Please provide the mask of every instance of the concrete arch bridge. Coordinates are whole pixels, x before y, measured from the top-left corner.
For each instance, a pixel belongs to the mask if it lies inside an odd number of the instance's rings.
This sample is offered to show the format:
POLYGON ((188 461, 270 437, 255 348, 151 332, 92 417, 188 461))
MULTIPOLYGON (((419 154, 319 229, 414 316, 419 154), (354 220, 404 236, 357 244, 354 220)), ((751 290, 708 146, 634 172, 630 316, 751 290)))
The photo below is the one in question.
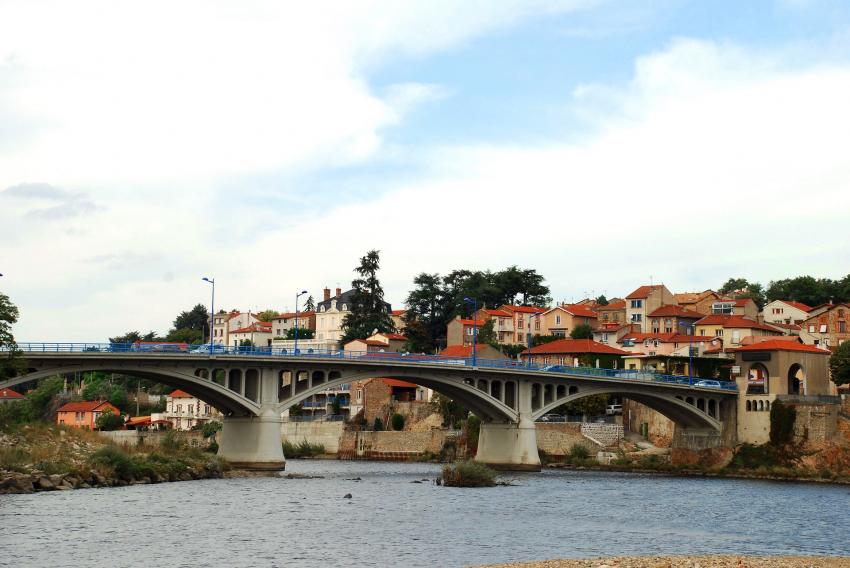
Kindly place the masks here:
POLYGON ((540 470, 534 421, 562 404, 597 394, 621 395, 644 404, 667 416, 686 432, 720 434, 737 399, 734 383, 711 387, 690 385, 687 378, 624 371, 567 367, 565 372, 553 372, 514 361, 454 358, 392 353, 356 353, 337 351, 293 355, 266 350, 237 348, 213 353, 148 349, 144 351, 114 344, 20 344, 29 369, 26 373, 0 383, 0 389, 57 374, 92 371, 114 372, 147 378, 181 389, 213 405, 225 415, 218 454, 237 466, 281 470, 285 465, 280 433, 283 411, 330 387, 372 377, 403 379, 443 394, 471 409, 482 421, 477 460, 505 469, 540 470))

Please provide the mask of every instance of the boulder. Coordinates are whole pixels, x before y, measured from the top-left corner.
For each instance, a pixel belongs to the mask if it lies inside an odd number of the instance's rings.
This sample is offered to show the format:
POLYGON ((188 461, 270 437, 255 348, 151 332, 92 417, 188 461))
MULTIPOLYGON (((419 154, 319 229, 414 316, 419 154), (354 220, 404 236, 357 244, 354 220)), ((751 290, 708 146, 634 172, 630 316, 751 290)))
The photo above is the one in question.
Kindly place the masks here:
POLYGON ((55 487, 51 480, 46 476, 40 476, 34 484, 34 487, 38 490, 46 491, 47 490, 54 490, 55 487))

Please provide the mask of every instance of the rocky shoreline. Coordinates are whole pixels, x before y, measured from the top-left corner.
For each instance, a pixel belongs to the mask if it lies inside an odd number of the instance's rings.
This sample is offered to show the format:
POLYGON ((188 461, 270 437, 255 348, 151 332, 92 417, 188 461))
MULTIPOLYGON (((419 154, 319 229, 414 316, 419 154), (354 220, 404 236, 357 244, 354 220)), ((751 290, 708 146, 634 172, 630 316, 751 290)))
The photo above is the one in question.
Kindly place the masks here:
POLYGON ((491 565, 482 568, 846 568, 850 567, 850 557, 806 556, 773 556, 707 555, 698 556, 612 557, 580 560, 564 559, 491 565))

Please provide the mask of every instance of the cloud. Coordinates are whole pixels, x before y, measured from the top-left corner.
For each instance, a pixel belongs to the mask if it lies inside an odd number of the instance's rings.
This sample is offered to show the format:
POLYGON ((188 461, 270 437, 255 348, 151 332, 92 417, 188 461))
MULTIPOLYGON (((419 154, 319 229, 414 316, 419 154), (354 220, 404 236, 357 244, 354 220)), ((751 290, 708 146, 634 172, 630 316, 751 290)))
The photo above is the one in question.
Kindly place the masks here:
POLYGON ((84 193, 72 192, 58 188, 46 183, 24 183, 12 186, 0 193, 0 197, 14 198, 27 203, 34 201, 45 201, 57 203, 51 206, 26 210, 25 215, 30 218, 45 220, 58 220, 89 215, 100 208, 84 193))

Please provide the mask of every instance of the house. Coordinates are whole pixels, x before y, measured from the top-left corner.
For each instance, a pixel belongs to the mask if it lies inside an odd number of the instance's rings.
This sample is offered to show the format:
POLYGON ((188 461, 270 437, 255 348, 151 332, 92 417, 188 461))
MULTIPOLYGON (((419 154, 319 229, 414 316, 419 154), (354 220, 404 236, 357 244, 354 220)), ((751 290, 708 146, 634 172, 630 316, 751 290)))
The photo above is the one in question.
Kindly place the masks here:
POLYGON ((612 345, 620 341, 623 336, 629 333, 639 331, 640 327, 632 324, 612 323, 601 323, 597 322, 597 326, 593 331, 593 341, 608 345, 612 345))
POLYGON ((564 338, 527 349, 520 354, 521 360, 546 365, 554 364, 572 366, 579 366, 583 363, 587 363, 591 366, 611 368, 621 367, 620 358, 630 353, 625 351, 587 339, 568 339, 564 338))
POLYGON ((812 308, 808 317, 801 324, 800 337, 804 343, 821 347, 833 348, 850 339, 850 304, 828 304, 812 308))
POLYGON ((407 340, 406 336, 394 332, 390 333, 377 333, 365 339, 355 339, 345 344, 344 350, 354 352, 395 352, 399 353, 404 352, 407 340))
POLYGON ((402 380, 390 378, 373 378, 355 382, 354 387, 353 399, 351 405, 351 413, 356 414, 362 410, 367 424, 373 424, 376 417, 381 419, 387 428, 392 414, 396 412, 406 417, 414 413, 416 407, 430 402, 433 390, 402 380))
MULTIPOLYGON (((515 330, 513 313, 505 310, 481 308, 472 317, 486 323, 489 319, 493 321, 493 329, 496 336, 496 341, 500 343, 511 344, 515 342, 515 330)), ((522 329, 518 331, 522 334, 522 329)))
POLYGON ((597 315, 597 320, 600 325, 608 323, 618 324, 622 324, 626 323, 626 304, 625 300, 619 299, 613 299, 606 305, 597 305, 592 308, 597 315))
MULTIPOLYGON (((352 298, 355 293, 353 289, 343 293, 340 288, 336 288, 336 294, 331 297, 329 288, 323 288, 323 300, 316 305, 316 320, 315 327, 317 340, 338 342, 344 334, 342 327, 346 315, 352 310, 352 298)), ((387 313, 392 313, 391 304, 383 302, 387 313)))
POLYGON ((536 324, 532 326, 532 320, 537 318, 547 310, 544 308, 533 306, 520 306, 505 304, 499 307, 499 310, 510 314, 513 333, 506 341, 499 341, 503 343, 524 345, 528 342, 527 333, 537 334, 536 324))
POLYGON ((316 330, 316 315, 313 311, 283 313, 270 319, 273 337, 286 339, 289 331, 295 328, 296 322, 296 318, 299 330, 305 329, 312 330, 316 330))
POLYGON ((242 342, 248 341, 253 347, 268 347, 272 345, 272 323, 258 321, 246 327, 232 330, 228 336, 230 342, 230 346, 235 347, 242 345, 242 342))
POLYGON ((648 315, 663 305, 675 304, 675 299, 672 293, 662 284, 658 285, 645 285, 638 288, 626 297, 626 317, 628 322, 641 325, 641 332, 649 332, 648 315))
POLYGON ((167 421, 174 430, 189 430, 198 425, 213 420, 222 420, 222 414, 208 403, 184 391, 178 389, 173 391, 166 396, 166 412, 151 414, 152 422, 163 420, 167 421))
POLYGON ((20 394, 13 390, 8 388, 0 389, 0 404, 18 401, 25 399, 24 395, 20 394))
POLYGON ((221 311, 213 316, 213 340, 214 344, 225 346, 232 346, 233 342, 229 336, 231 332, 240 329, 246 328, 253 324, 260 323, 259 318, 250 312, 242 312, 234 310, 230 312, 221 311))
POLYGON ((798 324, 809 317, 809 313, 813 308, 803 303, 787 300, 775 300, 765 305, 762 311, 762 318, 764 322, 771 323, 798 324))
POLYGON ((696 335, 721 338, 725 349, 742 345, 746 337, 753 336, 775 336, 784 335, 784 331, 768 324, 764 324, 743 316, 727 314, 715 314, 706 316, 695 323, 696 335))
POLYGON ((677 305, 664 305, 651 312, 648 316, 650 333, 693 333, 693 326, 695 322, 703 318, 703 314, 689 310, 677 305))
MULTIPOLYGON (((440 351, 438 356, 447 358, 470 359, 472 356, 472 344, 467 345, 457 345, 449 346, 440 351)), ((476 347, 476 354, 477 358, 486 359, 508 359, 502 352, 488 344, 478 344, 476 347)))
POLYGON ((406 325, 404 319, 408 310, 392 310, 390 314, 393 324, 396 330, 402 333, 406 325))
POLYGON ((91 430, 95 429, 98 418, 105 413, 112 413, 120 416, 120 410, 108 401, 101 400, 97 401, 68 402, 57 410, 57 424, 61 424, 78 428, 87 428, 91 430))
POLYGON ((564 337, 568 337, 575 328, 581 325, 588 325, 594 328, 597 324, 598 314, 585 305, 577 304, 565 304, 557 306, 542 313, 538 318, 543 320, 543 333, 546 335, 555 335, 564 337))
POLYGON ((731 299, 723 299, 713 302, 710 315, 732 315, 745 317, 753 320, 757 319, 759 312, 757 305, 751 298, 733 298, 731 299))
POLYGON ((685 309, 705 315, 710 315, 712 312, 712 307, 713 303, 722 299, 720 295, 712 290, 706 290, 702 292, 689 292, 674 294, 675 303, 685 309))
POLYGON ((484 325, 485 320, 463 319, 458 315, 447 324, 447 346, 460 345, 472 345, 474 335, 476 332, 476 327, 479 328, 484 325))
POLYGON ((692 373, 689 367, 692 361, 697 365, 701 359, 717 359, 722 356, 722 339, 710 336, 694 336, 676 333, 630 333, 623 336, 620 341, 622 349, 632 354, 623 358, 623 368, 633 370, 642 370, 679 375, 699 375, 696 368, 692 373))

